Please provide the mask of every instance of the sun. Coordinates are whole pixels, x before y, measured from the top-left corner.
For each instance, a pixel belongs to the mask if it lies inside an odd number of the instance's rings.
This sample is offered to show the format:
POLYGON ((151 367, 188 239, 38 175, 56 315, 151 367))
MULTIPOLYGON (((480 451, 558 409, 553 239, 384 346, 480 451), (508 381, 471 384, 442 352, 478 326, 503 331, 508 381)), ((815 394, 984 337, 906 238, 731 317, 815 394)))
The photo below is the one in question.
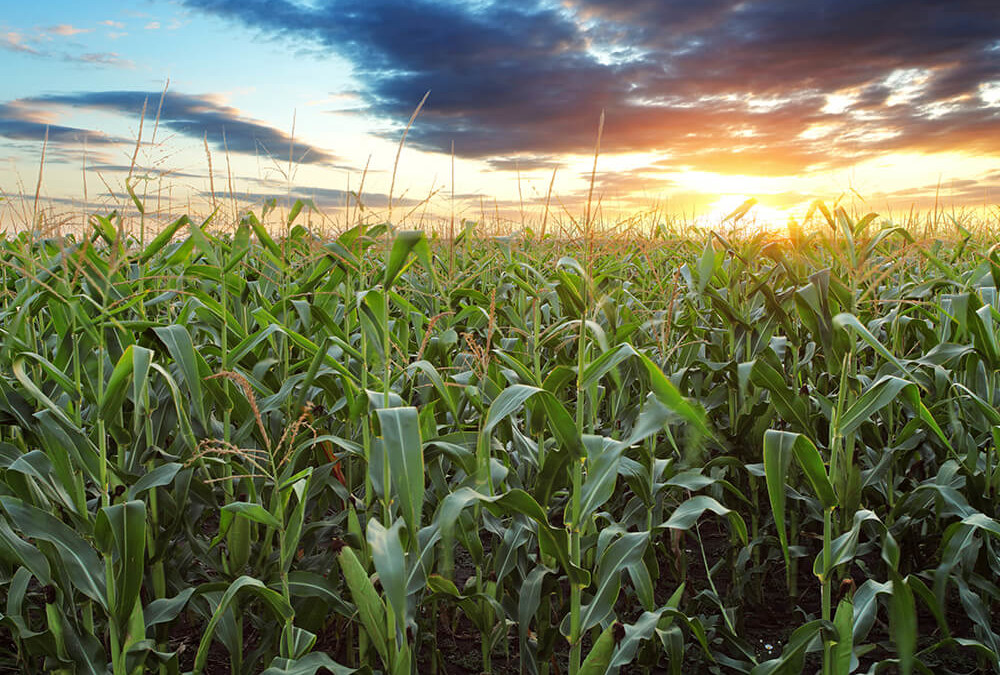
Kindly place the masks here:
POLYGON ((783 226, 788 222, 789 214, 781 209, 765 204, 756 202, 741 216, 729 218, 739 211, 753 197, 745 194, 723 194, 717 200, 709 205, 709 211, 700 220, 709 227, 721 225, 725 221, 738 220, 745 224, 752 224, 764 227, 776 227, 783 226))

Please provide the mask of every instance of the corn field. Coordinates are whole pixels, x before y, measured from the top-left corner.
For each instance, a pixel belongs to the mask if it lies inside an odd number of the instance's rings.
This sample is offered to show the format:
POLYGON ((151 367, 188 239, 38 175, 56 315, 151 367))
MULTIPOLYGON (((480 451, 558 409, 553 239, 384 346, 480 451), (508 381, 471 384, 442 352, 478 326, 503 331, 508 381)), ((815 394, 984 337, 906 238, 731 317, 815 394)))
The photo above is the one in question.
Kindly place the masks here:
POLYGON ((0 245, 0 671, 23 673, 481 673, 884 673, 1000 672, 1000 450, 1000 254, 986 237, 963 230, 919 241, 903 227, 822 207, 818 230, 733 235, 696 231, 625 242, 591 233, 576 240, 477 236, 471 226, 453 240, 366 222, 326 239, 297 224, 301 202, 274 228, 274 215, 249 213, 230 229, 179 218, 150 240, 125 235, 119 215, 93 216, 88 232, 60 237, 7 236, 0 245))

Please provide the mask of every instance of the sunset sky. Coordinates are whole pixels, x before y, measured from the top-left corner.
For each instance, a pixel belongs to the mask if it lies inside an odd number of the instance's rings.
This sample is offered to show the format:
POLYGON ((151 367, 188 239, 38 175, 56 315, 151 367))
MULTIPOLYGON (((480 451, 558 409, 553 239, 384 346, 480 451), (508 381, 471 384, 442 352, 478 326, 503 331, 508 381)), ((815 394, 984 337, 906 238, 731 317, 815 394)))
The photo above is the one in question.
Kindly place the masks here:
POLYGON ((42 1, 9 6, 0 18, 0 191, 10 199, 34 195, 44 138, 48 134, 41 195, 46 202, 76 208, 88 205, 112 205, 120 198, 135 149, 144 102, 148 108, 133 176, 146 192, 183 204, 203 204, 232 190, 243 201, 302 195, 335 212, 369 166, 362 200, 372 208, 385 208, 396 150, 404 125, 426 92, 431 92, 407 139, 393 191, 401 217, 428 197, 433 214, 455 209, 460 216, 477 218, 481 209, 538 213, 554 174, 552 209, 573 212, 586 200, 600 113, 606 114, 595 192, 609 218, 653 207, 676 213, 718 214, 753 195, 763 215, 793 212, 814 199, 863 198, 873 210, 925 208, 937 197, 947 205, 981 208, 1000 203, 1000 8, 995 1, 879 1, 577 0, 547 1, 314 0, 42 1), (205 139, 212 156, 213 180, 209 181, 205 139))

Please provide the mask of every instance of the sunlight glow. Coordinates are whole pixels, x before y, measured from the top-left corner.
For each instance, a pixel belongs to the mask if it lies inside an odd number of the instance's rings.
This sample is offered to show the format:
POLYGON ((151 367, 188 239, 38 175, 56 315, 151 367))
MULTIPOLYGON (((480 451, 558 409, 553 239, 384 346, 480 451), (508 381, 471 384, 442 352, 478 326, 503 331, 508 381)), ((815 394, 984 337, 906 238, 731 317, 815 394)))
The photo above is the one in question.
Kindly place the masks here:
POLYGON ((671 176, 681 188, 707 194, 722 195, 753 195, 759 198, 763 195, 782 193, 788 189, 789 181, 784 177, 776 177, 730 174, 722 174, 713 172, 693 171, 686 171, 671 176))
POLYGON ((837 129, 838 129, 840 125, 830 124, 812 124, 805 130, 799 134, 799 138, 807 140, 814 140, 828 136, 837 129))
POLYGON ((855 102, 857 97, 852 93, 838 93, 826 95, 826 103, 821 112, 834 115, 843 113, 850 109, 855 102))
MULTIPOLYGON (((710 205, 710 211, 702 219, 707 226, 718 225, 746 202, 751 196, 747 194, 727 194, 722 196, 710 205)), ((741 222, 764 226, 777 226, 784 225, 789 220, 789 214, 785 211, 766 204, 757 203, 741 218, 741 222)))
POLYGON ((893 92, 886 101, 886 105, 890 107, 907 103, 918 97, 921 92, 925 89, 931 78, 932 71, 928 69, 918 68, 896 69, 884 80, 884 84, 893 92))
POLYGON ((1000 107, 1000 80, 979 85, 979 95, 985 105, 991 107, 1000 107))

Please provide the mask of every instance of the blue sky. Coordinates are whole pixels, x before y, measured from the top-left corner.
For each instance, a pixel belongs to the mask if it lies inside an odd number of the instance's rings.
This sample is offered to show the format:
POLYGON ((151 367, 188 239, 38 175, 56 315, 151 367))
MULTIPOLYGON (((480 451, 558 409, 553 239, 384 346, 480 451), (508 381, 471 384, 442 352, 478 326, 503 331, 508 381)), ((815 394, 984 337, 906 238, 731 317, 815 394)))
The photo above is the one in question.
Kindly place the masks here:
POLYGON ((0 188, 7 197, 34 192, 46 129, 48 134, 42 196, 55 203, 84 208, 119 201, 135 153, 133 179, 172 203, 201 206, 230 191, 249 204, 271 195, 310 196, 334 212, 365 179, 364 203, 382 209, 387 201, 398 139, 409 116, 427 91, 431 92, 408 138, 394 189, 394 204, 412 210, 477 216, 481 210, 537 211, 555 171, 553 201, 570 214, 587 192, 598 118, 607 113, 596 189, 609 218, 658 205, 678 212, 722 210, 750 195, 777 217, 817 199, 860 194, 876 209, 925 206, 937 197, 965 207, 994 205, 1000 192, 1000 17, 994 2, 822 2, 705 0, 555 1, 339 0, 152 0, 140 3, 43 1, 9 8, 0 19, 0 64, 5 74, 0 103, 0 188), (135 152, 143 101, 148 108, 139 151, 135 152), (164 95, 155 139, 152 124, 164 95), (457 158, 452 186, 451 146, 457 158))

